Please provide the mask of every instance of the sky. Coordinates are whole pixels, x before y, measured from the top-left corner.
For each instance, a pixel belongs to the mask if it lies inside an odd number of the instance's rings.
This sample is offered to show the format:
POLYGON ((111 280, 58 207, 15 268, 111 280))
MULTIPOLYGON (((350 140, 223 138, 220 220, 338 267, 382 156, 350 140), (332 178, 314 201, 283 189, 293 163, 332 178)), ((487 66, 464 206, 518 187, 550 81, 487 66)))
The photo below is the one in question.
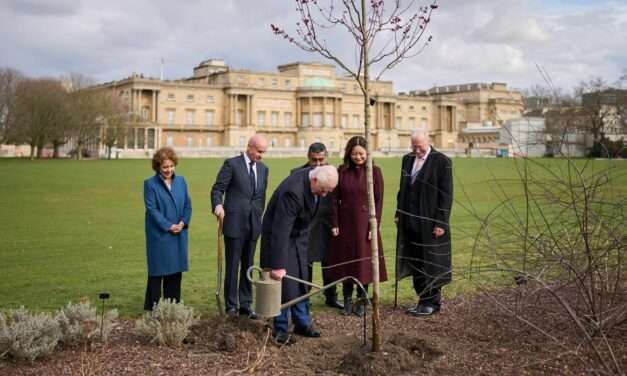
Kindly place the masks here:
MULTIPOLYGON (((79 72, 101 82, 121 79, 135 72, 158 78, 162 59, 166 80, 192 76, 192 68, 207 58, 223 58, 230 67, 276 73, 276 66, 298 61, 325 61, 322 57, 301 50, 272 34, 269 24, 277 24, 292 33, 297 21, 294 0, 188 0, 179 2, 167 0, 0 0, 0 67, 14 68, 29 76, 60 76, 79 72)), ((611 84, 627 72, 627 0, 439 0, 427 31, 434 39, 421 53, 385 73, 381 78, 394 81, 396 91, 420 90, 443 85, 479 82, 506 82, 510 87, 522 89, 547 84, 538 71, 538 66, 548 73, 554 85, 568 92, 582 81, 598 76, 611 84)), ((339 31, 328 36, 327 42, 344 58, 350 59, 352 49, 339 31)), ((429 5, 430 1, 416 0, 416 5, 429 5)))

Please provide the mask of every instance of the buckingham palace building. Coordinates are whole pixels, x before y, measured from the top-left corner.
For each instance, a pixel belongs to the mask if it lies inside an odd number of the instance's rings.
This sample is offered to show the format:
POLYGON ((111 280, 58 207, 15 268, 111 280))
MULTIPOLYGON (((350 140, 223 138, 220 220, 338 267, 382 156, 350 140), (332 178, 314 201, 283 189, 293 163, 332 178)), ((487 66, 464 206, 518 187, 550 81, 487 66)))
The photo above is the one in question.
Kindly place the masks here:
MULTIPOLYGON (((346 141, 354 135, 362 135, 364 131, 363 98, 361 90, 353 78, 338 75, 335 65, 319 63, 293 63, 279 66, 276 72, 261 72, 229 67, 223 60, 209 59, 196 66, 191 77, 174 80, 166 80, 134 74, 130 77, 96 86, 94 90, 111 90, 125 100, 137 120, 130 124, 124 137, 118 140, 116 154, 121 158, 147 157, 158 147, 169 145, 185 156, 227 155, 244 148, 249 137, 255 133, 265 134, 269 142, 268 154, 274 156, 302 156, 309 144, 318 141, 324 143, 333 155, 341 154, 346 141)), ((505 83, 476 83, 453 85, 396 93, 392 81, 379 80, 370 82, 371 95, 376 101, 371 108, 371 151, 380 155, 406 153, 409 149, 409 139, 413 130, 427 129, 435 147, 453 155, 467 153, 469 149, 490 151, 497 147, 500 128, 508 120, 520 117, 523 111, 523 100, 519 91, 509 89, 505 83)))

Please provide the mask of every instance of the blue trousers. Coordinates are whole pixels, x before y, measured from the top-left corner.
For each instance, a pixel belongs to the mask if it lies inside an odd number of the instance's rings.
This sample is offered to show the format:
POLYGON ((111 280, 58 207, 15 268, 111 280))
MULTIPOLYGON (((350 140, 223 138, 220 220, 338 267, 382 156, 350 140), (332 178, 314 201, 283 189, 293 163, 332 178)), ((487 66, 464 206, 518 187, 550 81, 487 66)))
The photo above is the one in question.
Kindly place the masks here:
POLYGON ((281 311, 280 315, 274 318, 274 329, 276 333, 280 332, 287 333, 288 331, 289 318, 290 314, 295 327, 305 329, 309 327, 311 323, 309 312, 309 298, 281 311))

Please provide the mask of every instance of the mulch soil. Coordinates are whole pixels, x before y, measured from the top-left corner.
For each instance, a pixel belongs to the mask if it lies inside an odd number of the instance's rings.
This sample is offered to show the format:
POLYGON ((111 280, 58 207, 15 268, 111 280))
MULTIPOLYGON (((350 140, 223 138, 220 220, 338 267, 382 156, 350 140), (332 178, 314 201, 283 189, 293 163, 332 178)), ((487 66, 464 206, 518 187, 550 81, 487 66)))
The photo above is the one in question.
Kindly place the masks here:
MULTIPOLYGON (((533 301, 520 299, 516 290, 500 291, 468 297, 459 297, 445 301, 441 313, 428 318, 416 318, 405 313, 406 307, 381 307, 382 343, 381 352, 371 353, 369 342, 364 345, 363 320, 355 316, 342 316, 338 310, 318 308, 313 312, 315 325, 323 337, 316 339, 293 336, 293 345, 280 346, 272 341, 270 321, 218 316, 204 318, 197 323, 181 348, 173 349, 149 343, 135 334, 133 320, 118 321, 107 343, 90 348, 62 347, 48 357, 32 363, 12 360, 0 360, 0 375, 236 375, 243 374, 266 375, 387 375, 579 375, 601 373, 601 365, 572 324, 556 306, 553 311, 546 307, 555 305, 548 296, 536 296, 533 301), (507 311, 513 308, 523 318, 534 324, 535 329, 507 311)), ((607 340, 613 347, 615 356, 623 371, 627 370, 627 323, 623 323, 613 329, 607 340)), ((605 360, 611 356, 602 338, 594 338, 605 360)), ((367 330, 369 338, 371 321, 368 315, 367 330)))

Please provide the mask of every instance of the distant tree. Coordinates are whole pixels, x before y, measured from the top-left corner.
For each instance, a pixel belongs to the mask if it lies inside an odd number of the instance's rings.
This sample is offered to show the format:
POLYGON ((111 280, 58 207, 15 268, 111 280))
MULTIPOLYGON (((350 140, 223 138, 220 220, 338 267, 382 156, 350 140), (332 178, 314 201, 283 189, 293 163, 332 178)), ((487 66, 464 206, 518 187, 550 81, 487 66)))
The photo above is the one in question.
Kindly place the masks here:
POLYGON ((111 159, 113 147, 117 147, 126 133, 131 120, 131 115, 128 108, 128 104, 121 98, 111 93, 103 98, 104 99, 103 104, 103 116, 105 124, 101 132, 102 143, 106 146, 107 159, 111 159))
POLYGON ((619 87, 621 80, 617 81, 614 85, 610 86, 602 79, 597 77, 580 83, 575 91, 577 96, 581 102, 581 112, 585 120, 582 131, 589 133, 593 139, 593 146, 591 152, 591 156, 598 157, 603 157, 608 156, 607 148, 608 140, 606 136, 608 131, 617 132, 624 128, 625 121, 624 117, 627 107, 627 90, 623 89, 616 89, 619 87))
MULTIPOLYGON (((389 0, 370 0, 367 6, 365 0, 344 0, 337 2, 330 0, 296 0, 296 9, 299 15, 299 20, 296 24, 296 36, 292 35, 279 26, 270 25, 274 34, 306 51, 316 53, 338 65, 341 69, 354 79, 361 90, 364 102, 364 116, 365 136, 370 142, 370 108, 375 102, 370 89, 371 69, 379 70, 373 77, 378 80, 383 73, 395 67, 403 61, 420 53, 431 40, 431 35, 425 41, 423 37, 434 10, 438 8, 437 1, 433 1, 430 6, 418 6, 415 1, 389 0)), ((379 265, 378 246, 376 241, 371 241, 372 257, 373 293, 372 297, 373 309, 373 332, 372 351, 379 351, 380 347, 378 302, 379 298, 379 265)), ((373 186, 372 157, 367 160, 367 179, 369 202, 369 226, 373 239, 377 239, 378 226, 376 217, 373 186)), ((372 155, 373 148, 369 146, 369 155, 372 155)))
POLYGON ((16 94, 17 83, 24 78, 20 72, 10 68, 0 68, 0 144, 11 142, 11 131, 14 126, 16 94))
POLYGON ((76 159, 81 159, 87 147, 99 141, 100 130, 104 123, 103 114, 103 99, 106 94, 96 92, 88 88, 96 83, 92 78, 78 73, 71 73, 62 79, 70 94, 69 102, 70 118, 69 133, 76 147, 74 151, 74 155, 76 159))
POLYGON ((30 158, 41 157, 45 146, 50 141, 55 127, 63 121, 67 115, 65 107, 67 92, 59 80, 51 79, 23 79, 17 83, 16 89, 15 112, 15 122, 12 126, 12 138, 14 143, 27 143, 31 146, 30 158))

